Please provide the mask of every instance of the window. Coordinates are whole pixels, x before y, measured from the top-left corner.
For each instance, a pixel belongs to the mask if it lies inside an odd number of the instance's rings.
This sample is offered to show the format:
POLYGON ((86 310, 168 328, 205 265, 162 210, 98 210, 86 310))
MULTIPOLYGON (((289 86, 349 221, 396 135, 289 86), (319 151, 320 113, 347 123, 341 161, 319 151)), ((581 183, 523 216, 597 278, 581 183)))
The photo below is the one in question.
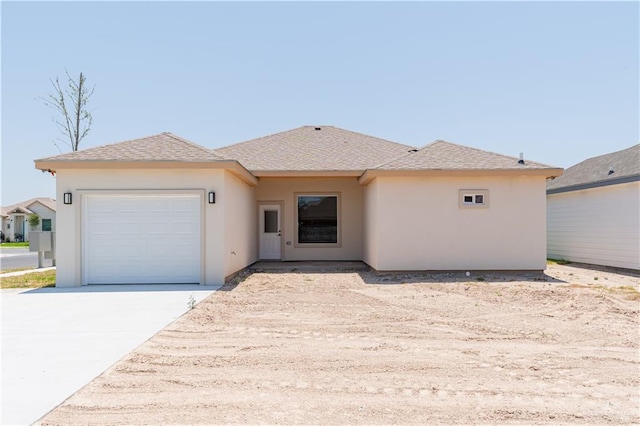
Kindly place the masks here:
POLYGON ((459 207, 488 207, 488 190, 460 190, 459 207))
POLYGON ((51 219, 42 219, 42 231, 51 231, 51 219))
POLYGON ((278 210, 264 210, 264 233, 278 233, 278 210))
POLYGON ((338 195, 296 195, 297 207, 297 243, 302 245, 311 244, 338 244, 338 195))

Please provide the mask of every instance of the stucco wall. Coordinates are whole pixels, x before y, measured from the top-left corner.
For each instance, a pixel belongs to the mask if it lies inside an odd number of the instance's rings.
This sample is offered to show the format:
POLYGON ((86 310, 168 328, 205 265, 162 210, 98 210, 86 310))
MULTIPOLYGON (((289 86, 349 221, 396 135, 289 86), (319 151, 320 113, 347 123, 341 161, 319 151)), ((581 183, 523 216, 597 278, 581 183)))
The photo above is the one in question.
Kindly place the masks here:
POLYGON ((255 189, 246 184, 229 172, 225 172, 224 194, 220 194, 224 199, 225 217, 224 229, 225 237, 225 276, 228 276, 253 263, 257 260, 257 224, 256 217, 257 205, 255 199, 255 189))
POLYGON ((377 270, 542 270, 546 268, 545 218, 545 179, 541 177, 477 177, 440 178, 427 177, 387 178, 377 178, 377 187, 368 193, 367 207, 375 209, 376 214, 367 227, 369 244, 373 252, 366 257, 377 270), (459 192, 463 189, 488 190, 488 208, 466 208, 459 205, 459 192))
POLYGON ((640 181, 622 184, 549 195, 547 201, 548 228, 547 241, 548 257, 586 263, 635 269, 640 269, 640 181))
MULTIPOLYGON (((203 246, 202 252, 204 284, 215 285, 224 283, 225 273, 224 215, 225 197, 220 197, 215 204, 207 204, 204 195, 208 192, 224 193, 225 181, 224 170, 175 169, 153 170, 100 169, 96 170, 59 170, 57 174, 57 200, 62 200, 64 192, 71 192, 73 196, 73 205, 58 204, 56 229, 57 275, 57 286, 64 287, 82 285, 82 240, 81 236, 82 222, 82 194, 89 194, 93 191, 117 194, 127 190, 134 190, 140 193, 151 191, 172 191, 177 193, 181 190, 197 190, 203 194, 202 212, 203 246)), ((167 244, 171 244, 171 230, 167 229, 167 244)))
MULTIPOLYGON (((261 178, 256 190, 256 197, 258 202, 283 202, 282 221, 282 236, 284 240, 282 260, 362 260, 363 232, 363 189, 355 178, 261 178), (295 212, 296 206, 295 193, 328 193, 340 192, 340 213, 341 217, 340 234, 341 247, 296 247, 295 240, 295 212)), ((256 224, 258 211, 254 210, 256 224)))
POLYGON ((363 261, 375 269, 379 269, 378 264, 378 244, 379 240, 377 207, 378 209, 378 180, 377 178, 364 187, 364 204, 365 208, 364 215, 363 257, 363 261))

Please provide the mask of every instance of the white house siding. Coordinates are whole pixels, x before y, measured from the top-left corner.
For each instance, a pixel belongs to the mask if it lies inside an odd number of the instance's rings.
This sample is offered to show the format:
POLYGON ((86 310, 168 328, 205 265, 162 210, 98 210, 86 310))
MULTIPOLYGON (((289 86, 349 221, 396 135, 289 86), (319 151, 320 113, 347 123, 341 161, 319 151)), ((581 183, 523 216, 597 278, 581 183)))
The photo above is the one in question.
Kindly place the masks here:
POLYGON ((547 220, 548 224, 547 235, 547 252, 549 258, 568 260, 578 262, 640 270, 640 181, 621 184, 547 195, 547 220))
MULTIPOLYGON (((256 190, 256 197, 258 202, 283 202, 282 221, 282 238, 284 239, 282 259, 287 261, 302 260, 361 260, 363 255, 362 251, 363 241, 363 188, 359 184, 357 178, 261 178, 256 190), (332 247, 296 247, 295 240, 295 211, 296 207, 295 193, 313 194, 318 193, 340 193, 340 245, 332 247)), ((255 210, 255 220, 257 224, 257 210, 255 210)))
POLYGON ((376 177, 377 185, 367 191, 367 209, 377 211, 367 222, 367 263, 379 270, 544 270, 546 266, 545 217, 545 177, 487 177, 376 177), (459 205, 459 192, 463 189, 488 191, 488 208, 464 208, 459 205))
POLYGON ((253 263, 257 260, 257 222, 256 218, 257 206, 255 199, 255 188, 246 184, 229 172, 225 172, 224 181, 224 192, 217 195, 216 202, 224 200, 225 220, 224 226, 225 254, 225 276, 228 276, 253 263))
MULTIPOLYGON (((225 273, 225 252, 224 227, 225 197, 219 197, 214 205, 206 203, 206 193, 213 191, 223 194, 225 186, 225 171, 221 169, 171 169, 155 170, 113 169, 106 170, 94 169, 86 170, 60 169, 57 174, 57 200, 64 200, 64 192, 72 192, 73 203, 65 206, 61 201, 58 206, 56 230, 57 272, 57 286, 62 287, 82 286, 82 197, 87 194, 145 194, 156 193, 165 194, 172 193, 179 194, 185 191, 201 194, 202 203, 201 228, 203 235, 201 255, 202 273, 202 284, 215 285, 224 283, 225 273)), ((167 244, 171 244, 172 229, 167 229, 167 244)))

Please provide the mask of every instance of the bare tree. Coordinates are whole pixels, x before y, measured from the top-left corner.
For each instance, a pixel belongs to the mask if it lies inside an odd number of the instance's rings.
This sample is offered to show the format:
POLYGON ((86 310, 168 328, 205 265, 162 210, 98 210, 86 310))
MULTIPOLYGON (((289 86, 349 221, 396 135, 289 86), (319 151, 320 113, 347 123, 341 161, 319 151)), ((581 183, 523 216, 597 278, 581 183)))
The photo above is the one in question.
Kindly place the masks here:
MULTIPOLYGON (((58 112, 61 117, 53 117, 53 121, 55 122, 63 136, 62 138, 55 139, 69 146, 72 151, 77 151, 80 143, 90 130, 93 119, 92 115, 87 108, 88 102, 94 91, 95 87, 88 88, 86 78, 82 72, 81 72, 77 81, 72 78, 65 69, 67 80, 67 87, 63 88, 58 77, 49 80, 54 88, 54 93, 50 93, 46 98, 41 98, 46 105, 58 112)), ((59 150, 60 148, 54 140, 54 143, 59 150)))

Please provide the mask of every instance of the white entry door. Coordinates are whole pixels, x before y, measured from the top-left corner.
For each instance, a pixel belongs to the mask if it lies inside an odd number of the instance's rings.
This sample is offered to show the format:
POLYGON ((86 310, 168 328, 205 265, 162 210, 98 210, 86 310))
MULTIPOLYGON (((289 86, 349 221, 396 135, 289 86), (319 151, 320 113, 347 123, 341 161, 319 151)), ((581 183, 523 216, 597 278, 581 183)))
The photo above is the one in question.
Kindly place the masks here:
POLYGON ((83 270, 86 284, 145 284, 174 283, 199 283, 201 267, 200 233, 201 203, 200 197, 196 195, 114 195, 94 196, 84 196, 84 253, 83 270))
POLYGON ((260 259, 269 260, 281 260, 281 209, 280 205, 260 205, 259 212, 259 230, 260 234, 259 241, 259 249, 260 259))

